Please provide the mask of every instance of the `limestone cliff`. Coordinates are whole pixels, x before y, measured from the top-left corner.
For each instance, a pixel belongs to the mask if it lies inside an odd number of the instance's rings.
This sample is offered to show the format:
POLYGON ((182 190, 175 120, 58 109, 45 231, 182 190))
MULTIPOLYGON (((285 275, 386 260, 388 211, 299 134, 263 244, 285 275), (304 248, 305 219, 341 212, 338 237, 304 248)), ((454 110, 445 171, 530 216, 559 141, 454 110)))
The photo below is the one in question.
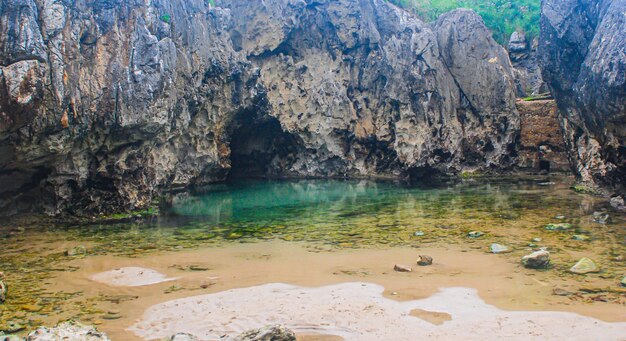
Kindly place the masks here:
POLYGON ((544 0, 542 4, 541 34, 539 52, 544 78, 548 84, 564 116, 563 123, 567 148, 570 152, 570 161, 582 180, 611 188, 618 193, 625 194, 626 188, 626 0, 544 0))
POLYGON ((520 119, 516 110, 512 70, 505 50, 494 42, 480 18, 473 11, 459 10, 446 15, 433 25, 424 24, 414 16, 382 0, 279 0, 271 1, 217 0, 214 7, 205 0, 60 0, 4 0, 0 6, 0 215, 43 209, 49 214, 128 210, 147 207, 160 191, 221 181, 230 175, 291 177, 421 177, 437 172, 453 174, 465 169, 498 170, 512 166, 520 119))

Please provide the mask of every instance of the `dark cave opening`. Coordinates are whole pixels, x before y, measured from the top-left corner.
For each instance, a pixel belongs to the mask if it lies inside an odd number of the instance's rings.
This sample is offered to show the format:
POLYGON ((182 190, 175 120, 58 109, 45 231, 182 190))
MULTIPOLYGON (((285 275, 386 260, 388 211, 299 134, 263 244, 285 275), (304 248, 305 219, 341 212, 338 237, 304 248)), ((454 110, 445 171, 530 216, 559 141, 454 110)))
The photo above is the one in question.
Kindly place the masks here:
POLYGON ((279 178, 288 176, 288 168, 295 160, 297 156, 298 144, 296 137, 284 131, 277 119, 264 113, 253 112, 249 111, 243 111, 236 115, 231 124, 229 130, 231 139, 230 144, 231 154, 230 158, 231 168, 228 180, 246 178, 279 178))
POLYGON ((549 173, 551 168, 551 166, 550 161, 544 160, 540 160, 539 163, 539 169, 540 171, 544 171, 549 173))

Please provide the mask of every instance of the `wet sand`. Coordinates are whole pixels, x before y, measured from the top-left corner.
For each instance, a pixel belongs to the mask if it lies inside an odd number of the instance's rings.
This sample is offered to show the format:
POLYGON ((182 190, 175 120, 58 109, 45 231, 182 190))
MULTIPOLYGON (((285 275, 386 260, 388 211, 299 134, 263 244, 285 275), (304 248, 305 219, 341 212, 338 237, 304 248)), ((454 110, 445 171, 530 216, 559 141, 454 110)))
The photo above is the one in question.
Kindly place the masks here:
MULTIPOLYGON (((595 302, 591 304, 552 294, 554 288, 576 291, 582 286, 605 287, 615 284, 598 276, 576 277, 555 275, 554 271, 540 271, 525 269, 518 264, 519 260, 509 255, 496 255, 461 246, 422 248, 417 249, 401 247, 340 250, 294 242, 273 241, 267 242, 234 244, 227 246, 177 252, 162 252, 136 258, 105 256, 96 256, 73 260, 70 264, 81 268, 74 272, 66 273, 50 282, 49 290, 73 291, 82 290, 85 297, 108 297, 114 299, 97 301, 96 305, 104 317, 111 312, 121 317, 111 320, 97 317, 86 323, 96 323, 99 329, 108 333, 113 340, 141 340, 127 328, 139 323, 149 307, 172 300, 278 283, 313 288, 343 283, 357 283, 378 288, 389 301, 406 302, 426 299, 446 288, 458 287, 475 289, 478 296, 488 304, 507 311, 556 311, 571 312, 609 322, 626 322, 624 302, 595 302), (91 280, 93 275, 124 267, 140 267, 155 270, 176 281, 136 287, 111 286, 91 280), (417 254, 428 254, 434 258, 434 265, 426 267, 413 266, 413 272, 406 273, 393 272, 393 265, 399 263, 414 264, 417 254)), ((411 317, 432 327, 446 315, 425 316, 434 313, 450 314, 454 320, 442 324, 464 322, 454 318, 454 311, 442 309, 427 309, 418 305, 406 311, 407 315, 415 309, 426 310, 411 317)), ((306 337, 307 340, 326 339, 319 337, 306 337)), ((245 323, 238 325, 242 330, 249 327, 245 323)), ((323 328, 319 332, 323 334, 329 331, 323 328)))

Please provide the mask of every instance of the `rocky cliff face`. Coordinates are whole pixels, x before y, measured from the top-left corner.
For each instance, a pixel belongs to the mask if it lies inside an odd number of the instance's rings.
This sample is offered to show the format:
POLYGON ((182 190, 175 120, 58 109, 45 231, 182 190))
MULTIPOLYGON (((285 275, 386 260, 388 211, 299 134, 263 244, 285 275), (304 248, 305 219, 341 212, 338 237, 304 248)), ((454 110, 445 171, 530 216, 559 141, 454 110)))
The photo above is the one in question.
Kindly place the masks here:
POLYGON ((349 177, 374 176, 421 176, 435 172, 455 173, 465 169, 495 170, 511 166, 520 121, 515 107, 512 70, 505 51, 493 41, 481 20, 474 12, 461 10, 445 15, 432 27, 382 0, 339 0, 216 1, 215 9, 204 0, 156 0, 149 2, 130 0, 7 0, 0 3, 0 213, 45 209, 49 214, 146 208, 160 191, 224 180, 230 174, 246 176, 349 177))
POLYGON ((626 0, 544 0, 542 4, 542 29, 539 52, 544 77, 557 101, 564 116, 563 122, 566 142, 570 151, 570 161, 583 180, 612 188, 623 195, 626 191, 626 16, 626 0))
POLYGON ((514 72, 517 96, 523 98, 531 96, 536 96, 544 93, 548 91, 547 87, 542 78, 541 71, 538 64, 537 55, 538 39, 534 39, 529 42, 525 34, 517 31, 511 35, 508 46, 508 50, 514 72))

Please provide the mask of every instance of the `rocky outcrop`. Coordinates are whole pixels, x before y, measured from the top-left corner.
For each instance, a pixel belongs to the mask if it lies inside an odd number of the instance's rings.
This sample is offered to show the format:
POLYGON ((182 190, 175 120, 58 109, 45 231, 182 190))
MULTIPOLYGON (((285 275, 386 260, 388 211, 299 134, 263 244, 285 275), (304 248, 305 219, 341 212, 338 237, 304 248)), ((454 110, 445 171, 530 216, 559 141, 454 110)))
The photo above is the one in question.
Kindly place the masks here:
POLYGON ((223 180, 229 175, 293 177, 418 177, 438 172, 452 174, 465 169, 500 170, 516 163, 511 157, 520 121, 514 103, 512 68, 504 50, 494 42, 479 16, 468 10, 452 11, 430 27, 410 14, 382 0, 283 0, 271 1, 217 0, 215 7, 203 0, 157 0, 147 3, 130 0, 95 1, 9 0, 0 3, 0 209, 3 215, 44 208, 49 214, 141 209, 147 207, 161 190, 201 185, 223 180))
POLYGON ((517 96, 521 98, 540 95, 548 91, 547 86, 542 78, 541 71, 538 64, 537 55, 538 39, 533 39, 530 43, 527 39, 526 35, 522 32, 516 31, 511 36, 508 46, 508 50, 514 72, 517 96))
POLYGON ((59 324, 55 327, 47 328, 49 327, 41 327, 31 333, 23 340, 28 341, 55 341, 59 340, 74 341, 110 341, 106 334, 98 331, 93 326, 86 326, 73 321, 68 321, 59 324))
POLYGON ((571 170, 568 159, 568 152, 563 137, 563 132, 560 121, 561 119, 557 106, 554 100, 548 100, 528 101, 518 100, 517 107, 521 120, 521 126, 518 153, 519 168, 535 172, 539 171, 550 172, 554 171, 561 172, 570 172, 571 170))
POLYGON ((626 24, 626 0, 544 0, 542 4, 542 31, 540 39, 539 54, 544 77, 564 116, 565 139, 570 155, 570 161, 578 175, 585 181, 608 187, 618 193, 626 193, 626 93, 626 35, 624 31, 626 24))

